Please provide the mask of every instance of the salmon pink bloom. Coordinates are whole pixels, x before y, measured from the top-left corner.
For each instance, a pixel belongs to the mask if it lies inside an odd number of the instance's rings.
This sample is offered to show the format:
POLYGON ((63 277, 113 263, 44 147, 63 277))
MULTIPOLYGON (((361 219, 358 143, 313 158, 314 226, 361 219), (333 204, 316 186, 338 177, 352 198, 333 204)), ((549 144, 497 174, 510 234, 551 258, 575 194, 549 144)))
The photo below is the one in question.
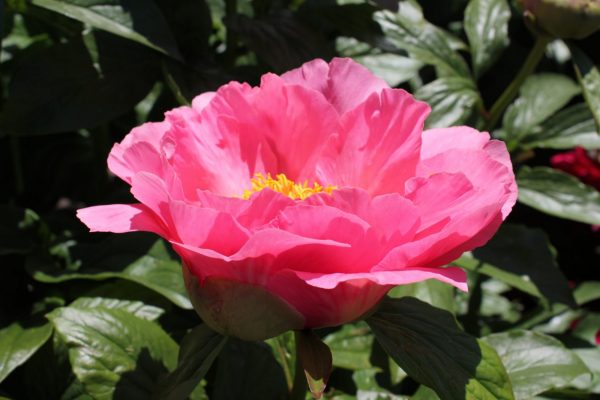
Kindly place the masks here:
POLYGON ((215 92, 196 96, 191 107, 182 107, 168 112, 163 122, 142 124, 114 146, 107 161, 111 171, 132 186, 130 190, 139 203, 98 206, 79 210, 78 217, 93 231, 117 232, 151 231, 168 240, 183 261, 185 282, 195 308, 204 321, 219 332, 247 339, 264 339, 288 330, 339 325, 363 317, 392 287, 435 278, 466 291, 466 274, 456 267, 444 267, 465 252, 488 241, 515 204, 517 192, 509 156, 503 143, 473 129, 464 127, 422 130, 430 108, 403 90, 393 89, 351 59, 335 59, 328 63, 317 59, 283 75, 265 74, 258 88, 232 81, 215 92))

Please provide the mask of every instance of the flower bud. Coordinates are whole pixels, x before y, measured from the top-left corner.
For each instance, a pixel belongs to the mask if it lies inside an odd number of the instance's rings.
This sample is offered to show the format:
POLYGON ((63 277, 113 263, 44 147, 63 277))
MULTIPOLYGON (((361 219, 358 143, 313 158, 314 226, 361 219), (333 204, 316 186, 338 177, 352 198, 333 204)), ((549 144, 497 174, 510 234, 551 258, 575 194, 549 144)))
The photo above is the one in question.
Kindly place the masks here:
POLYGON ((539 30, 543 33, 554 37, 566 39, 582 39, 592 34, 600 28, 600 0, 519 0, 520 5, 531 18, 535 28, 539 30))

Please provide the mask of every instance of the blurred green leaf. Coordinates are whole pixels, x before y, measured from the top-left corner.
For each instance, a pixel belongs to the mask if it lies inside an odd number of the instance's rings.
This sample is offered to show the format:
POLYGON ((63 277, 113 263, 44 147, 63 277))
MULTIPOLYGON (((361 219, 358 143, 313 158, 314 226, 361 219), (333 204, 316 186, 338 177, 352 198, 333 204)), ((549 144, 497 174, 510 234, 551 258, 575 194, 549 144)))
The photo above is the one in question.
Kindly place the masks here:
POLYGON ((600 281, 589 281, 583 282, 574 290, 574 296, 576 301, 578 305, 582 305, 595 300, 600 299, 600 281))
POLYGON ((580 84, 582 88, 584 97, 595 119, 597 131, 600 132, 600 71, 586 55, 582 51, 572 45, 570 49, 572 53, 576 73, 580 84))
POLYGON ((467 65, 460 55, 452 49, 447 34, 439 28, 425 20, 418 4, 412 1, 399 2, 397 14, 386 10, 374 13, 375 20, 380 24, 388 41, 397 48, 408 52, 414 58, 425 63, 437 66, 447 74, 467 78, 471 75, 467 65))
POLYGON ((349 324, 343 325, 341 329, 326 336, 323 341, 327 344, 331 351, 333 356, 333 365, 336 367, 345 368, 351 370, 358 370, 371 368, 371 364, 369 360, 373 338, 367 325, 362 322, 355 324, 349 324))
POLYGON ((439 400, 439 398, 433 390, 423 385, 421 385, 417 391, 410 398, 410 400, 439 400))
POLYGON ((69 349, 69 358, 75 375, 85 388, 85 392, 94 398, 99 399, 125 398, 130 399, 149 399, 154 392, 158 379, 169 370, 175 368, 178 348, 177 344, 155 323, 137 317, 123 310, 102 308, 84 309, 68 307, 56 309, 48 315, 58 333, 69 349))
POLYGON ((159 9, 153 1, 143 3, 135 0, 30 0, 32 4, 58 13, 82 22, 91 26, 142 44, 178 59, 181 59, 178 48, 165 20, 159 9))
POLYGON ((354 56, 354 60, 365 66, 377 76, 385 80, 390 86, 394 87, 411 79, 418 74, 419 69, 424 65, 416 60, 398 55, 387 53, 371 54, 361 56, 354 56))
POLYGON ((509 5, 506 0, 471 0, 466 8, 465 13, 464 25, 466 34, 469 40, 472 60, 474 72, 477 77, 481 76, 498 58, 503 49, 508 46, 509 42, 508 31, 508 23, 511 15, 509 5))
POLYGON ((524 166, 520 169, 517 175, 517 181, 519 188, 519 201, 529 206, 547 214, 584 223, 600 225, 600 193, 592 187, 582 183, 574 177, 560 171, 546 167, 536 167, 532 168, 524 166))
POLYGON ((164 378, 160 383, 159 387, 152 398, 170 400, 186 400, 198 385, 225 345, 227 338, 213 331, 207 325, 203 324, 191 330, 181 341, 177 368, 164 378))
POLYGON ((372 44, 378 40, 381 36, 381 31, 378 24, 373 21, 373 13, 379 9, 372 4, 365 2, 347 2, 343 4, 325 1, 307 1, 302 4, 299 9, 297 14, 307 26, 311 27, 315 30, 323 31, 327 34, 331 33, 350 38, 354 38, 364 42, 372 44))
POLYGON ((526 79, 520 90, 520 95, 508 108, 503 118, 503 129, 506 133, 506 140, 517 142, 537 125, 544 121, 568 103, 574 96, 578 95, 581 91, 580 87, 570 78, 565 75, 550 73, 541 73, 543 74, 531 75, 526 79))
POLYGON ((453 263, 463 268, 492 277, 533 296, 547 299, 552 303, 559 303, 576 306, 566 279, 558 267, 550 244, 544 231, 519 225, 504 224, 493 238, 484 246, 464 255, 453 263))
POLYGON ((164 312, 163 309, 150 305, 145 304, 140 301, 132 301, 116 299, 95 297, 94 298, 86 297, 79 297, 68 306, 72 308, 87 309, 102 308, 123 310, 139 318, 151 321, 158 319, 164 312))
POLYGON ((498 356, 491 347, 462 331, 458 326, 452 314, 429 305, 414 298, 406 297, 401 299, 385 299, 375 314, 369 317, 367 321, 379 342, 386 351, 413 379, 434 389, 441 398, 451 400, 462 400, 466 398, 479 399, 514 399, 508 376, 498 356))
POLYGON ((256 400, 285 398, 287 394, 287 388, 284 374, 279 364, 275 359, 269 346, 261 342, 248 342, 230 338, 218 357, 216 375, 213 381, 213 390, 209 397, 213 400, 235 400, 239 399, 256 400))
POLYGON ((454 309, 454 288, 448 284, 432 279, 411 284, 397 286, 390 291, 388 295, 393 298, 410 297, 414 297, 435 307, 443 309, 453 313, 454 309))
POLYGON ((319 56, 323 57, 327 56, 327 49, 323 46, 323 42, 315 31, 308 29, 295 15, 285 12, 271 14, 260 18, 252 19, 244 15, 239 14, 225 20, 228 29, 236 34, 256 55, 260 59, 276 72, 283 72, 296 67, 305 62, 319 56))
POLYGON ((481 101, 476 87, 472 80, 461 77, 442 77, 422 87, 415 93, 415 97, 428 103, 433 108, 426 121, 427 126, 431 128, 440 127, 445 127, 462 124, 470 117, 478 103, 481 101))
POLYGON ((584 375, 577 378, 571 382, 572 386, 586 390, 589 393, 600 394, 600 349, 597 345, 592 347, 584 348, 576 348, 572 350, 584 363, 592 373, 591 380, 589 376, 584 375))
POLYGON ((31 250, 35 243, 32 229, 40 218, 31 210, 23 209, 5 205, 0 205, 0 255, 13 254, 26 254, 31 250))
POLYGON ((376 377, 378 370, 374 368, 367 368, 353 371, 352 378, 357 388, 355 400, 401 400, 406 399, 406 397, 393 394, 379 385, 376 377))
POLYGON ((565 149, 570 149, 576 146, 580 146, 589 149, 600 149, 600 136, 597 131, 596 125, 592 115, 586 104, 576 104, 565 109, 552 116, 539 126, 534 128, 521 139, 520 146, 525 149, 540 148, 565 149))
POLYGON ((558 340, 538 332, 517 330, 509 332, 493 334, 482 339, 494 348, 502 360, 510 377, 517 400, 526 399, 551 389, 564 387, 580 375, 590 373, 587 367, 573 352, 568 349, 558 340))
POLYGON ((149 92, 160 73, 156 67, 156 56, 141 46, 98 31, 95 36, 99 57, 99 72, 94 66, 87 49, 81 41, 75 41, 64 44, 59 44, 39 50, 25 59, 12 78, 9 90, 10 95, 4 105, 0 118, 1 135, 9 133, 23 135, 36 135, 69 131, 85 128, 93 128, 132 109, 149 92))
POLYGON ((39 325, 32 325, 20 322, 16 322, 0 330, 0 383, 16 368, 24 363, 48 340, 52 333, 52 325, 47 323, 39 325))
POLYGON ((75 254, 74 259, 81 257, 81 267, 77 270, 73 271, 50 268, 47 262, 41 260, 28 267, 34 278, 39 281, 47 283, 59 283, 75 279, 100 280, 115 278, 128 280, 144 286, 163 295, 178 306, 187 309, 193 309, 184 286, 180 263, 170 259, 163 241, 157 240, 145 255, 140 248, 140 238, 149 236, 127 235, 124 236, 112 236, 106 241, 98 245, 80 245, 77 249, 79 255, 75 254))
POLYGON ((573 331, 573 335, 584 340, 593 345, 599 345, 596 341, 597 336, 600 331, 600 313, 593 312, 589 312, 578 320, 577 324, 573 331))
POLYGON ((158 0, 157 3, 166 19, 169 27, 173 34, 185 59, 194 64, 207 57, 209 50, 209 40, 212 30, 212 21, 209 7, 204 0, 179 0, 175 1, 165 0, 158 0))

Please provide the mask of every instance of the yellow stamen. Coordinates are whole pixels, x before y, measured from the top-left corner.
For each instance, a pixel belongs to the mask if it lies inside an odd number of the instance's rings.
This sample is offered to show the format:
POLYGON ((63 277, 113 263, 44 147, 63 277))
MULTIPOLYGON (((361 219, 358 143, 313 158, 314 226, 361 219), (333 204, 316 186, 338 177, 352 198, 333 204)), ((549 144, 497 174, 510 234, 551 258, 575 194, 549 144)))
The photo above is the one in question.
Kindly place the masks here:
POLYGON ((275 191, 283 194, 295 200, 298 199, 302 200, 316 193, 323 193, 330 194, 338 187, 330 185, 325 187, 316 182, 310 187, 307 180, 302 183, 296 183, 292 180, 288 179, 284 174, 277 174, 274 180, 268 172, 266 176, 261 173, 256 173, 254 178, 251 179, 252 188, 245 190, 242 196, 243 199, 249 199, 252 194, 260 191, 266 188, 269 188, 275 191))

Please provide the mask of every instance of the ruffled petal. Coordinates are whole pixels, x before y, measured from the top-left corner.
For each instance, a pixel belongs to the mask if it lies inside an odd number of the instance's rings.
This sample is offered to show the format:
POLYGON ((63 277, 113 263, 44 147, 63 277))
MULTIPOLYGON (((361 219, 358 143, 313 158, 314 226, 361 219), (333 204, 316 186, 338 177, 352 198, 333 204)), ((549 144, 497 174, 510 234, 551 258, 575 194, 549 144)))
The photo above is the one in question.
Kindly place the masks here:
POLYGON ((341 283, 354 280, 363 279, 368 280, 378 285, 388 286, 388 288, 399 285, 404 285, 424 281, 430 279, 435 279, 452 285, 463 291, 467 291, 467 278, 466 274, 462 269, 455 267, 449 267, 447 268, 410 268, 392 271, 379 271, 364 273, 348 273, 318 274, 294 271, 296 274, 310 285, 324 289, 332 289, 341 283))
POLYGON ((399 89, 383 89, 380 94, 373 94, 363 103, 341 119, 341 132, 337 143, 331 142, 321 156, 318 169, 324 180, 335 182, 339 186, 359 187, 365 189, 372 195, 402 191, 405 181, 414 175, 420 155, 421 137, 424 121, 429 111, 429 107, 425 103, 417 101, 408 93, 399 89))
POLYGON ((122 233, 136 231, 147 231, 156 233, 166 237, 166 232, 163 225, 147 207, 142 204, 113 204, 115 205, 95 206, 77 210, 77 217, 89 228, 91 232, 105 232, 122 233))
POLYGON ((147 123, 135 128, 124 138, 122 142, 114 145, 108 157, 108 167, 113 173, 128 183, 131 183, 131 179, 137 172, 149 172, 159 176, 163 176, 164 166, 160 151, 160 143, 163 137, 170 127, 170 124, 166 122, 159 122, 157 123, 147 123))
POLYGON ((478 131, 472 128, 462 126, 449 128, 432 129, 424 132, 421 153, 422 161, 419 165, 418 175, 427 176, 441 171, 450 173, 457 172, 464 174, 474 186, 488 189, 492 185, 501 187, 507 196, 503 196, 502 213, 503 220, 509 214, 516 201, 518 193, 509 153, 503 141, 491 140, 488 133, 478 131))
POLYGON ((173 223, 174 228, 179 238, 179 242, 188 244, 188 245, 212 250, 225 255, 231 255, 240 249, 248 239, 250 233, 238 223, 230 214, 209 208, 205 208, 179 201, 172 201, 169 205, 170 213, 173 223))
POLYGON ((313 89, 321 93, 340 115, 346 113, 362 103, 371 95, 389 87, 385 82, 374 75, 366 68, 348 58, 333 58, 329 64, 319 59, 305 63, 301 67, 285 73, 280 77, 287 83, 313 89))

